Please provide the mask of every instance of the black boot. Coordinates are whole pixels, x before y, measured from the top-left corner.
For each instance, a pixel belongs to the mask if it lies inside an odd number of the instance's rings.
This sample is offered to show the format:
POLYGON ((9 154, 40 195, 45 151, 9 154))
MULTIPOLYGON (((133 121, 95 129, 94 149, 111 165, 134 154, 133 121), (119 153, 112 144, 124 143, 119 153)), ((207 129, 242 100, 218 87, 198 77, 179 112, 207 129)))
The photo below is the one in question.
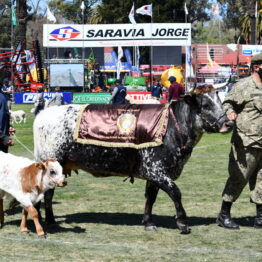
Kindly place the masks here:
POLYGON ((254 227, 257 228, 262 229, 262 204, 258 204, 256 205, 257 215, 254 222, 254 227))
POLYGON ((216 221, 219 226, 229 229, 233 229, 234 230, 239 229, 239 225, 232 220, 230 214, 230 212, 232 204, 231 202, 227 202, 223 201, 222 203, 221 210, 218 217, 216 221))

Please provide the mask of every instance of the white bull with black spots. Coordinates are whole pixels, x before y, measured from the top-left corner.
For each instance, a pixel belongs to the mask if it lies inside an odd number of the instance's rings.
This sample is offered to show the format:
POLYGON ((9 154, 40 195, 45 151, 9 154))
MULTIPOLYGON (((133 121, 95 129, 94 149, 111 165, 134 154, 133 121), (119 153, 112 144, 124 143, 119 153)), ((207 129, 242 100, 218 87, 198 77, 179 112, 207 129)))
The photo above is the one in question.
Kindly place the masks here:
MULTIPOLYGON (((34 124, 34 132, 35 156, 37 160, 45 160, 49 158, 56 158, 64 168, 64 173, 70 173, 72 170, 81 169, 90 173, 97 177, 114 176, 122 176, 147 180, 145 192, 146 201, 143 219, 142 221, 146 229, 151 230, 157 229, 152 220, 152 208, 157 196, 158 190, 161 189, 167 193, 174 203, 176 211, 176 222, 179 229, 184 233, 189 233, 190 229, 188 225, 186 213, 183 207, 181 199, 181 192, 174 182, 180 175, 186 162, 189 158, 193 148, 199 140, 204 132, 221 132, 226 129, 225 124, 227 120, 222 110, 221 104, 216 93, 214 92, 207 94, 202 94, 186 96, 181 100, 170 105, 175 117, 168 115, 168 124, 166 133, 163 139, 163 144, 159 146, 140 149, 126 148, 115 148, 83 144, 78 143, 74 141, 73 136, 76 125, 77 115, 82 105, 68 105, 57 107, 51 107, 41 112, 36 118, 34 124)), ((52 207, 52 201, 53 192, 49 191, 45 196, 46 216, 46 220, 49 224, 55 222, 52 207)), ((157 107, 162 105, 153 105, 157 107)))

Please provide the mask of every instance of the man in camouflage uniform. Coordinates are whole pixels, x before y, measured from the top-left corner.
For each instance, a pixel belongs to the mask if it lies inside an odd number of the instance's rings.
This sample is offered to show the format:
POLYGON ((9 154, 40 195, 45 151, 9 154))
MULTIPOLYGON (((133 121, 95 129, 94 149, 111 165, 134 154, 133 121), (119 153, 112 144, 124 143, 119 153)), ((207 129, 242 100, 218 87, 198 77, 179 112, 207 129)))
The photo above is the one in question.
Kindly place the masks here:
POLYGON ((230 213, 232 204, 238 198, 246 184, 249 182, 251 202, 256 204, 257 215, 254 222, 254 228, 262 228, 262 53, 252 56, 251 65, 252 75, 239 81, 233 88, 223 102, 223 108, 231 121, 236 121, 231 140, 232 145, 229 157, 229 164, 228 166, 229 176, 222 194, 223 200, 220 213, 217 219, 217 224, 225 228, 232 229, 239 229, 239 225, 231 218, 230 213))

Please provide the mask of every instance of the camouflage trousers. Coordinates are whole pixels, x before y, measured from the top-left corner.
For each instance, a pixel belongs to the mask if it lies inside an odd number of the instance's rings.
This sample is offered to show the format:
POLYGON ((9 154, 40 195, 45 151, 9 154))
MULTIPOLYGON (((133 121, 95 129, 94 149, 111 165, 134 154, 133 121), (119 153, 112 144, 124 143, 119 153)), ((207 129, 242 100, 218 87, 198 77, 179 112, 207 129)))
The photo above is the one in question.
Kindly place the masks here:
POLYGON ((249 183, 250 193, 251 202, 258 204, 262 204, 262 148, 245 147, 240 143, 236 143, 232 145, 231 150, 229 157, 229 166, 228 164, 229 177, 226 183, 224 190, 222 194, 224 201, 229 202, 235 202, 248 182, 249 183))

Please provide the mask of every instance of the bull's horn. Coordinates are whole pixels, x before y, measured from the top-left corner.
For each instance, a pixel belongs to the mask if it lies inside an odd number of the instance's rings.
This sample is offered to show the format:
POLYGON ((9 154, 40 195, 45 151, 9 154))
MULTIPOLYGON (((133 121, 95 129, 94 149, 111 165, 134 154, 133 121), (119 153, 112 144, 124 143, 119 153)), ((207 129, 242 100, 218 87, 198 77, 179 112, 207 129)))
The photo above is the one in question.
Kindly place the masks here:
POLYGON ((191 84, 191 85, 188 91, 187 92, 187 93, 192 94, 194 93, 197 85, 195 81, 194 85, 191 84))
POLYGON ((227 80, 226 82, 217 84, 213 84, 214 89, 219 89, 224 87, 229 83, 227 80))

